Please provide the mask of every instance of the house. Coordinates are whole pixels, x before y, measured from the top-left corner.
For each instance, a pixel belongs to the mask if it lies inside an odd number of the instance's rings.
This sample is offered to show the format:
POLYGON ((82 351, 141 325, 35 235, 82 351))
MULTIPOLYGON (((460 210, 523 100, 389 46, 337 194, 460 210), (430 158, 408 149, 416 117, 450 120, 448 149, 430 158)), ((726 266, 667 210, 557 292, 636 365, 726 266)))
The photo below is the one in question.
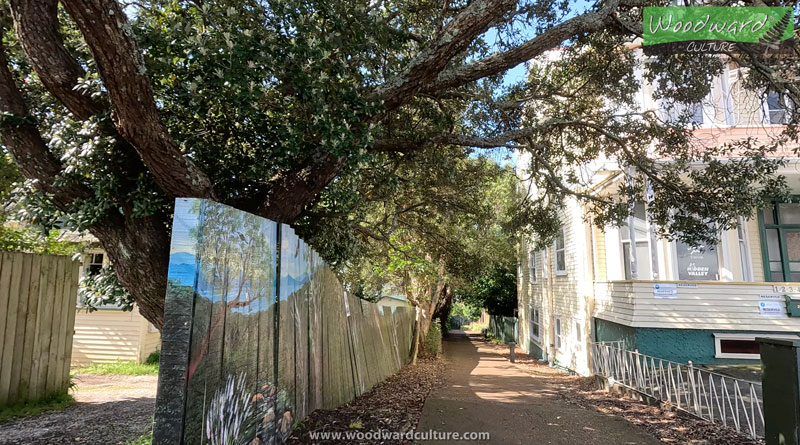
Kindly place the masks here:
MULTIPOLYGON (((140 314, 136 305, 132 311, 123 311, 119 306, 105 305, 90 313, 78 302, 76 312, 72 351, 72 366, 82 366, 94 363, 106 363, 120 361, 134 361, 142 364, 151 353, 160 349, 160 332, 140 314)), ((108 263, 107 254, 99 247, 99 243, 93 239, 86 240, 87 247, 82 256, 81 277, 98 273, 104 264, 108 263)))
MULTIPOLYGON (((380 306, 392 308, 401 307, 406 307, 410 306, 408 300, 404 297, 398 294, 394 295, 385 295, 380 298, 376 303, 380 306)), ((395 309, 391 309, 392 311, 395 309)))
MULTIPOLYGON (((520 346, 533 355, 582 374, 591 372, 590 342, 625 340, 626 347, 658 358, 700 364, 758 363, 759 349, 755 337, 797 338, 800 333, 800 317, 789 317, 784 294, 800 293, 800 203, 775 203, 757 212, 757 217, 742 222, 737 229, 722 232, 716 245, 701 249, 682 242, 658 239, 646 211, 647 202, 635 203, 634 213, 622 227, 597 227, 583 204, 571 198, 561 210, 562 231, 548 248, 536 251, 534 239, 523 240, 519 254, 518 285, 518 310, 520 322, 520 346)), ((698 140, 720 142, 749 137, 764 138, 781 131, 786 104, 781 98, 769 93, 764 101, 737 88, 746 72, 732 66, 713 82, 712 92, 693 118, 699 126, 693 133, 698 140)), ((589 193, 613 193, 626 178, 616 162, 600 160, 592 168, 591 186, 581 191, 589 193)), ((800 160, 791 147, 779 154, 789 161, 778 173, 785 176, 793 192, 800 196, 800 160)), ((640 94, 643 109, 659 108, 647 83, 640 94)), ((516 167, 524 171, 531 159, 520 154, 516 167)), ((524 181, 521 187, 532 187, 524 181)))

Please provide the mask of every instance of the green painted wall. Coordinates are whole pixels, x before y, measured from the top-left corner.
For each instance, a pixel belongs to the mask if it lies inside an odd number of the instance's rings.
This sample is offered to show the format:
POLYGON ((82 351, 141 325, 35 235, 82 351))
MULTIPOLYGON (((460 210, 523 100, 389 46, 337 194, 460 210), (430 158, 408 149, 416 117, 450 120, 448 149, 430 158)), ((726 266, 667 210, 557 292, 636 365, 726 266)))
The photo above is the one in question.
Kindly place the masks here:
POLYGON ((629 348, 634 348, 636 343, 635 334, 635 329, 631 327, 596 318, 595 319, 595 339, 600 342, 617 341, 624 340, 629 348))
POLYGON ((741 333, 770 334, 764 331, 716 330, 670 329, 660 328, 634 328, 595 318, 595 333, 597 341, 610 341, 625 340, 628 349, 637 349, 641 353, 655 357, 683 363, 691 361, 696 364, 755 364, 757 360, 715 358, 715 345, 713 333, 741 333))
POLYGON ((544 352, 541 347, 534 343, 534 340, 529 337, 528 345, 529 343, 528 354, 531 356, 541 360, 545 359, 544 352))

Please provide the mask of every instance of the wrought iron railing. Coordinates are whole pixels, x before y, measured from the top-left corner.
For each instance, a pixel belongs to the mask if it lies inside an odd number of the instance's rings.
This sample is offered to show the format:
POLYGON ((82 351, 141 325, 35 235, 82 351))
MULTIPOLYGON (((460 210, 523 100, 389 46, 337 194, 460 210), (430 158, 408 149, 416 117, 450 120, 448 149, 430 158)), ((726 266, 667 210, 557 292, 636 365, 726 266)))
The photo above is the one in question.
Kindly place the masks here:
POLYGON ((593 372, 613 383, 619 384, 672 405, 681 410, 709 421, 727 426, 755 438, 764 437, 764 418, 762 405, 763 395, 761 384, 731 377, 694 366, 690 363, 682 364, 650 356, 626 349, 623 342, 592 343, 593 372))

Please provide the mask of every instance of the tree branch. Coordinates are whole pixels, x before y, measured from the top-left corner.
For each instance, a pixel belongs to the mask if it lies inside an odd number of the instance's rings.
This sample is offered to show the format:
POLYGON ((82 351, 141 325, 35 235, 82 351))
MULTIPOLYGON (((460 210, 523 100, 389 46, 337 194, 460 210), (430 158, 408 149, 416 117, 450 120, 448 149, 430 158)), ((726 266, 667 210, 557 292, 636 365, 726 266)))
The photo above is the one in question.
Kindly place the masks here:
POLYGON ((538 35, 520 46, 501 53, 497 53, 475 62, 450 70, 441 73, 435 81, 428 84, 421 90, 425 92, 433 92, 456 87, 491 75, 498 74, 536 57, 556 47, 569 38, 583 33, 597 31, 615 21, 614 13, 618 4, 616 0, 611 0, 598 11, 588 13, 569 19, 538 35))
POLYGON ((511 0, 474 0, 449 23, 435 40, 413 60, 403 72, 389 80, 375 91, 374 96, 383 100, 386 109, 391 110, 399 106, 407 99, 412 96, 434 80, 454 57, 464 52, 473 41, 512 8, 517 1, 511 0))
POLYGON ((318 150, 297 164, 298 166, 284 170, 274 175, 268 182, 260 185, 260 190, 246 198, 230 201, 231 206, 280 222, 290 223, 295 221, 337 175, 339 171, 344 165, 346 158, 339 157, 329 152, 318 150))
POLYGON ((80 184, 66 182, 58 185, 58 177, 62 170, 59 160, 49 151, 25 105, 23 98, 16 85, 9 69, 4 46, 0 40, 0 136, 4 145, 24 176, 29 179, 36 181, 36 186, 44 192, 54 195, 55 202, 60 208, 64 208, 76 198, 89 197, 92 193, 80 184))
POLYGON ((63 39, 59 31, 57 0, 11 0, 10 4, 14 21, 15 29, 24 50, 30 60, 33 67, 45 87, 79 119, 85 120, 104 111, 106 107, 101 103, 75 89, 79 79, 85 76, 84 70, 63 46, 63 39))
POLYGON ((150 81, 146 74, 142 56, 131 34, 125 14, 116 0, 64 0, 62 3, 79 28, 95 59, 102 79, 108 92, 113 111, 112 118, 120 134, 133 145, 161 188, 171 196, 212 197, 211 183, 206 175, 196 167, 190 159, 184 155, 169 134, 158 113, 150 81))

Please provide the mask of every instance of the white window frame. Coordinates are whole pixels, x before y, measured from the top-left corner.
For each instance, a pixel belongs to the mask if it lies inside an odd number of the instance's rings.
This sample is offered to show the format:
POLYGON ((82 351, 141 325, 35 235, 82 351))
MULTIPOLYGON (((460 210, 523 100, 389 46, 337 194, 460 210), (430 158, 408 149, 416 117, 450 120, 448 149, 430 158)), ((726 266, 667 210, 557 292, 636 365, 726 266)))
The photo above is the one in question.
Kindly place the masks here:
POLYGON ((740 263, 742 274, 742 280, 749 282, 754 280, 752 266, 752 261, 749 243, 749 235, 747 231, 747 223, 741 216, 738 219, 739 226, 736 230, 737 245, 740 258, 740 263))
POLYGON ((105 265, 107 254, 103 251, 97 251, 93 252, 86 252, 86 263, 84 269, 84 275, 89 276, 93 275, 91 272, 92 265, 93 266, 99 265, 101 270, 105 265), (102 255, 102 259, 99 263, 95 262, 95 255, 102 255))
POLYGON ((721 340, 738 340, 753 341, 757 338, 786 339, 791 340, 800 340, 800 337, 796 335, 776 334, 755 334, 733 333, 713 333, 715 344, 715 358, 748 359, 760 360, 760 354, 726 353, 721 352, 721 340))
POLYGON ((529 250, 528 263, 528 274, 529 282, 532 283, 536 282, 537 276, 537 269, 536 252, 533 250, 529 250))
POLYGON ((560 233, 561 238, 563 242, 563 247, 560 249, 557 248, 557 244, 558 240, 556 238, 553 242, 553 269, 556 276, 563 276, 567 275, 567 269, 566 246, 566 236, 564 228, 562 228, 560 233), (559 253, 562 253, 564 257, 564 269, 559 269, 558 264, 558 257, 559 253))
POLYGON ((561 350, 563 346, 562 324, 560 318, 556 316, 555 321, 554 329, 555 335, 555 350, 561 350))
POLYGON ((582 352, 583 350, 582 328, 582 324, 581 320, 576 320, 575 325, 576 351, 582 352))
POLYGON ((529 313, 530 317, 529 330, 529 334, 530 338, 537 342, 541 342, 541 316, 539 308, 533 305, 531 305, 529 313), (534 326, 536 326, 538 334, 534 335, 533 330, 534 326))

